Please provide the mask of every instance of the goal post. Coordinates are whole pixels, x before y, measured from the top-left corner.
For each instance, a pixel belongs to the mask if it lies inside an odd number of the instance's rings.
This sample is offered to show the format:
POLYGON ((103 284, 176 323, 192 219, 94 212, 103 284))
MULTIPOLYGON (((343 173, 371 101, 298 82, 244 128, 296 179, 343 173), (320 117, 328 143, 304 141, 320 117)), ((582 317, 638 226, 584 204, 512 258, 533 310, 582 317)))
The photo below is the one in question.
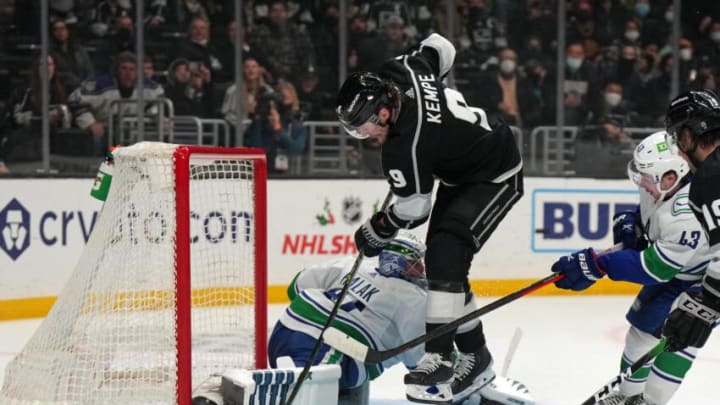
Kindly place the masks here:
POLYGON ((0 395, 1 404, 117 404, 191 404, 192 391, 210 376, 234 368, 265 368, 267 332, 267 255, 266 170, 265 153, 259 149, 200 147, 144 142, 116 150, 111 188, 81 258, 47 317, 19 354, 7 365, 0 395))

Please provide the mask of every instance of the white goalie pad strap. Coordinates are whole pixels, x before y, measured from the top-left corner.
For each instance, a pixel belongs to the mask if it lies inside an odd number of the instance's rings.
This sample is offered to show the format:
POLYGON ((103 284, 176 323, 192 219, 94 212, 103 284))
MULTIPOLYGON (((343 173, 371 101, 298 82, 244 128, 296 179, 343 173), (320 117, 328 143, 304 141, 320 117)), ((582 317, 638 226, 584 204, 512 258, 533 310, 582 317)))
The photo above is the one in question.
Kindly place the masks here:
POLYGON ((465 294, 461 292, 459 293, 429 290, 427 297, 426 323, 447 323, 462 316, 464 308, 465 294))
MULTIPOLYGON (((475 318, 458 327, 457 332, 458 334, 462 334, 468 332, 472 330, 479 324, 480 320, 479 318, 475 318)), ((479 307, 477 303, 476 299, 473 295, 473 298, 464 306, 463 311, 463 316, 471 312, 475 311, 479 307)))
POLYGON ((421 42, 420 50, 422 51, 422 47, 426 46, 435 49, 438 54, 439 62, 439 76, 441 77, 448 73, 454 62, 456 51, 455 47, 450 41, 438 34, 433 33, 421 42))

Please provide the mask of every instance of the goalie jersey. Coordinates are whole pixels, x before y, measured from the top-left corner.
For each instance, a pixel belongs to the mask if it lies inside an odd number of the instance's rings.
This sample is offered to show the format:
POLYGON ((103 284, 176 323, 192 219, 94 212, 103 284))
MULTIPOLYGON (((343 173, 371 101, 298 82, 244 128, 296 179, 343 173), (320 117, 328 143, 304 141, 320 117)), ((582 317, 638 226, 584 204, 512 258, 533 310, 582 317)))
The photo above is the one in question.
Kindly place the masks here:
MULTIPOLYGON (((426 293, 424 289, 408 281, 398 278, 386 277, 374 271, 378 261, 366 258, 360 265, 334 320, 332 325, 362 343, 376 350, 386 350, 397 346, 425 333, 425 315, 426 293)), ((288 294, 291 299, 291 304, 278 320, 286 327, 317 338, 335 304, 347 274, 351 271, 355 258, 349 257, 323 265, 309 267, 298 274, 288 288, 288 294)), ((371 380, 381 374, 384 368, 401 362, 413 369, 424 353, 424 345, 419 345, 414 348, 380 364, 364 366, 368 376, 371 380)))
POLYGON ((689 199, 690 182, 683 186, 669 199, 660 203, 655 211, 648 215, 641 212, 644 229, 650 242, 649 246, 641 252, 629 249, 603 255, 598 258, 598 262, 607 272, 610 279, 628 281, 646 285, 664 283, 674 278, 684 281, 698 281, 702 279, 710 260, 710 256, 706 234, 690 208, 689 199))
POLYGON ((378 73, 382 77, 390 80, 398 86, 401 94, 401 105, 399 115, 390 127, 387 139, 382 146, 381 158, 384 174, 398 200, 391 208, 392 217, 399 227, 411 228, 425 221, 429 213, 431 197, 435 178, 448 185, 457 185, 482 182, 501 183, 519 172, 522 167, 522 160, 510 128, 501 121, 487 114, 483 109, 468 106, 461 93, 444 85, 441 80, 448 72, 453 64, 455 49, 451 43, 439 35, 433 34, 421 42, 418 49, 385 62, 378 73))

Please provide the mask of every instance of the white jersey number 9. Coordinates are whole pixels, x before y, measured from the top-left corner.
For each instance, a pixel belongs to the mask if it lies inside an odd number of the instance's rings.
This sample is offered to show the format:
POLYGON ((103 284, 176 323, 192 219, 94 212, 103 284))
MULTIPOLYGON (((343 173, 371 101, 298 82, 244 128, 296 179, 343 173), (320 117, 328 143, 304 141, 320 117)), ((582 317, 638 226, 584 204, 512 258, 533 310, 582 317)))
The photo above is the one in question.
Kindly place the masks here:
POLYGON ((468 106, 462 94, 456 90, 446 87, 444 90, 444 94, 447 101, 447 106, 448 108, 455 118, 470 122, 470 123, 475 124, 480 121, 479 125, 488 131, 492 131, 492 129, 489 125, 486 112, 480 108, 468 106))

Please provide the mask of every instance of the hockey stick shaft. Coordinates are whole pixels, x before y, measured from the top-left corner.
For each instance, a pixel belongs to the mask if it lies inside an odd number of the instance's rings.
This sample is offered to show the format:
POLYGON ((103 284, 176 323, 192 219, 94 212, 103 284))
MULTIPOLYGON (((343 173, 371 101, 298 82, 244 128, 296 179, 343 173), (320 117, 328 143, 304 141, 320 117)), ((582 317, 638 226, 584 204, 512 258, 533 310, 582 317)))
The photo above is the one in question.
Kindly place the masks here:
MULTIPOLYGON (((666 350, 673 351, 672 349, 668 350, 669 343, 667 338, 662 338, 654 347, 634 363, 599 389, 590 397, 583 402, 582 405, 592 405, 604 398, 611 392, 614 387, 620 384, 647 363, 652 360, 666 350)), ((720 322, 716 322, 713 326, 714 329, 719 326, 720 322)))
MULTIPOLYGON (((345 277, 345 282, 329 315, 315 343, 307 361, 304 366, 286 401, 286 405, 291 405, 299 390, 303 382, 309 373, 309 371, 314 362, 323 343, 323 337, 335 318, 351 283, 350 282, 357 272, 364 257, 363 253, 359 252, 351 270, 345 277)), ((384 211, 388 207, 393 196, 392 190, 389 190, 381 206, 380 211, 384 211)))
POLYGON ((663 338, 651 349, 645 354, 615 377, 614 377, 583 402, 582 405, 593 405, 610 394, 614 387, 618 386, 625 380, 660 354, 666 350, 667 343, 667 339, 663 338))
POLYGON ((521 289, 492 302, 463 316, 441 326, 424 335, 419 336, 397 347, 381 351, 375 350, 357 341, 335 328, 331 328, 326 331, 325 338, 326 343, 341 352, 355 359, 368 364, 374 364, 382 362, 408 350, 418 345, 450 332, 465 323, 488 313, 536 290, 563 278, 564 274, 554 273, 521 289))

